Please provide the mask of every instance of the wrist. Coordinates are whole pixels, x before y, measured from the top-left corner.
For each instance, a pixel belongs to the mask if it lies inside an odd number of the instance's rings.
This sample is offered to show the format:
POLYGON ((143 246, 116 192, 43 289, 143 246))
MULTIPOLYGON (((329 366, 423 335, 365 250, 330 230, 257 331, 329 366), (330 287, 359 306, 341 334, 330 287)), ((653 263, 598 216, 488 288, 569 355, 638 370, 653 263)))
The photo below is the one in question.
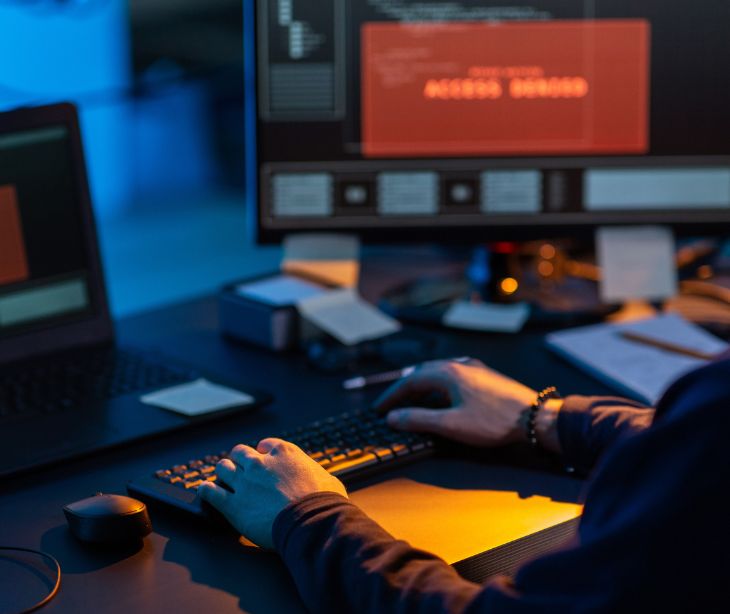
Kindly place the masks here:
MULTIPOLYGON (((535 447, 540 447, 548 451, 560 453, 560 444, 558 432, 558 417, 563 405, 563 400, 559 396, 543 397, 544 393, 535 393, 537 399, 533 398, 533 403, 523 409, 519 422, 520 433, 519 440, 535 447)), ((556 395, 558 393, 553 389, 545 389, 556 395)))
POLYGON ((537 437, 541 447, 551 452, 561 453, 557 424, 558 424, 558 417, 564 403, 563 399, 549 399, 538 413, 535 422, 535 429, 537 437))

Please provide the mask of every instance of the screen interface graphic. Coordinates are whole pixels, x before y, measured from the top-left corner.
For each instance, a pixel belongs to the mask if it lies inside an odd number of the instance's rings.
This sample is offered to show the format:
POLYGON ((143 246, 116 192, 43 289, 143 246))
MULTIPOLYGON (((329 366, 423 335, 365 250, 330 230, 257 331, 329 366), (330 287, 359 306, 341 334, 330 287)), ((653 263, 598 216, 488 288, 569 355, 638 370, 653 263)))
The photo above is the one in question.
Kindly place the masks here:
POLYGON ((22 281, 28 278, 29 273, 25 247, 22 232, 15 186, 0 186, 0 284, 22 281))
POLYGON ((650 27, 646 20, 566 21, 560 20, 545 22, 421 24, 367 24, 363 26, 362 53, 362 114, 364 155, 369 157, 569 154, 644 153, 648 150, 649 47, 650 27))
POLYGON ((692 6, 678 0, 503 0, 251 0, 246 3, 254 29, 247 51, 256 68, 248 91, 255 95, 255 166, 249 180, 256 190, 259 235, 276 241, 287 232, 301 230, 359 231, 371 238, 441 238, 440 228, 454 228, 453 241, 462 229, 501 238, 500 229, 544 230, 628 223, 711 225, 730 217, 730 61, 727 26, 730 22, 730 2, 703 0, 692 6))
POLYGON ((92 313, 93 307, 89 289, 89 261, 68 131, 64 125, 0 134, 0 342, 6 337, 84 318, 92 313))

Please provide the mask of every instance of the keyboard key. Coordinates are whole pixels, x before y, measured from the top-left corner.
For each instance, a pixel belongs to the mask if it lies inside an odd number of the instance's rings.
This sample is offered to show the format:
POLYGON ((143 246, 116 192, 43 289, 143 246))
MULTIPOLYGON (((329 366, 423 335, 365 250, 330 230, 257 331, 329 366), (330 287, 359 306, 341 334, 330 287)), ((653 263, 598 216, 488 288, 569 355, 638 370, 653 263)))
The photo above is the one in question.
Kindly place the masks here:
POLYGON ((364 454, 360 457, 355 459, 345 460, 339 463, 334 463, 327 467, 328 471, 335 476, 339 476, 354 469, 361 469, 369 466, 378 464, 380 462, 374 454, 368 453, 369 454, 364 454))
MULTIPOLYGON (((426 451, 434 445, 431 439, 418 434, 398 432, 389 428, 384 419, 371 413, 361 413, 355 418, 348 414, 325 420, 308 427, 298 427, 292 431, 296 436, 293 441, 307 452, 311 458, 332 474, 343 478, 362 469, 379 465, 387 468, 395 461, 417 452, 426 451)), ((230 457, 226 450, 216 454, 206 455, 168 469, 159 470, 154 474, 160 479, 187 489, 197 488, 203 481, 216 482, 215 466, 221 459, 230 457)))
POLYGON ((36 359, 5 370, 0 374, 0 415, 64 412, 86 407, 93 401, 103 400, 161 385, 180 383, 194 379, 197 374, 162 364, 150 356, 126 350, 105 348, 101 349, 88 349, 49 358, 36 359))

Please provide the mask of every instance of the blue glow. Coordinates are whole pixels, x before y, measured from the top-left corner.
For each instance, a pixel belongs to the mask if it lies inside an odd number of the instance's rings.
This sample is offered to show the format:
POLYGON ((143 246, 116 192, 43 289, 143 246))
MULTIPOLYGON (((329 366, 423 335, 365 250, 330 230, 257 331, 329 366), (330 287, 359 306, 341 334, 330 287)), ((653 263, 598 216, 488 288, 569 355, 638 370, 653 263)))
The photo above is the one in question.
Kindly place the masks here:
POLYGON ((122 207, 129 201, 133 189, 129 164, 130 142, 128 123, 129 107, 122 94, 128 89, 131 81, 130 57, 126 2, 122 0, 81 0, 62 2, 55 0, 38 0, 34 2, 0 2, 0 84, 0 109, 7 109, 22 105, 32 105, 68 100, 79 104, 91 185, 97 210, 104 211, 122 207), (107 92, 103 98, 97 95, 101 92, 107 92))

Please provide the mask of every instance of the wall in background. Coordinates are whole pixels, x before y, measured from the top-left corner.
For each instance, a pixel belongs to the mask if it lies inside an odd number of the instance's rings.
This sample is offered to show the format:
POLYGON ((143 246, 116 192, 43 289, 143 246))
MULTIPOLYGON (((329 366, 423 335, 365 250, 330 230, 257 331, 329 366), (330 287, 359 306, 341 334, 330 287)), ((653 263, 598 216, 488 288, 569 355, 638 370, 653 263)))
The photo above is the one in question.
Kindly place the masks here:
POLYGON ((116 317, 214 290, 227 281, 277 268, 278 249, 263 250, 247 245, 243 193, 243 165, 242 21, 240 0, 130 0, 129 7, 126 0, 0 0, 0 111, 20 106, 72 100, 80 109, 90 179, 113 312, 116 317))
POLYGON ((124 207, 131 199, 133 187, 132 171, 128 162, 130 156, 129 107, 125 95, 131 85, 131 67, 126 2, 122 0, 36 0, 32 2, 21 0, 0 0, 0 108, 6 109, 21 105, 71 100, 79 103, 92 191, 98 211, 110 211, 124 207))

